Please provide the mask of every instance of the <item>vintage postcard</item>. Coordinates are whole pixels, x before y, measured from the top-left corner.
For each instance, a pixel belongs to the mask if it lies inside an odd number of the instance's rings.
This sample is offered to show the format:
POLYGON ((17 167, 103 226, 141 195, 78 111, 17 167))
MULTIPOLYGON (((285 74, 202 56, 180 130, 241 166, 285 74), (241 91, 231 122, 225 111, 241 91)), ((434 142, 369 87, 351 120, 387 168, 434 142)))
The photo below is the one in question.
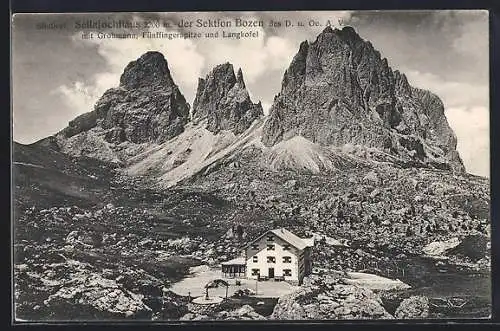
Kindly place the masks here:
POLYGON ((488 10, 432 11, 340 11, 18 14, 12 15, 13 233, 13 296, 14 322, 65 321, 110 321, 371 320, 491 318, 489 119, 489 51, 488 10))

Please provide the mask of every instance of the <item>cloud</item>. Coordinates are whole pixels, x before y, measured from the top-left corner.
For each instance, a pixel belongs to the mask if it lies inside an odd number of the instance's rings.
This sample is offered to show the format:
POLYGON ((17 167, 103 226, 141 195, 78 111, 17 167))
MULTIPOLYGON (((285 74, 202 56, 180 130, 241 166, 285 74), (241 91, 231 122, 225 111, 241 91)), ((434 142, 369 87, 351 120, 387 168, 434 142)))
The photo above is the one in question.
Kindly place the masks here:
MULTIPOLYGON (((89 82, 77 81, 69 85, 60 86, 53 92, 62 95, 66 103, 71 107, 76 109, 78 114, 90 111, 97 100, 107 89, 118 86, 120 76, 127 64, 138 58, 147 51, 160 51, 165 55, 174 80, 188 99, 194 95, 196 87, 193 82, 200 74, 204 64, 204 58, 198 51, 192 40, 186 39, 97 39, 82 40, 79 33, 73 36, 73 41, 83 47, 96 47, 98 54, 104 58, 107 64, 107 71, 94 74, 89 82)), ((176 32, 163 29, 153 30, 168 33, 176 32)), ((98 34, 94 30, 94 35, 98 34)))
POLYGON ((254 82, 267 70, 285 69, 296 51, 295 46, 285 39, 278 37, 273 37, 265 38, 263 29, 260 31, 259 38, 245 39, 241 39, 238 41, 220 41, 214 44, 214 51, 207 53, 207 60, 211 67, 221 63, 228 62, 232 63, 236 68, 241 67, 246 81, 250 83, 254 82))
POLYGON ((489 110, 485 107, 475 107, 471 108, 461 107, 453 107, 445 110, 445 114, 451 127, 457 136, 457 149, 465 165, 468 172, 477 175, 489 177, 490 173, 490 160, 489 155, 490 151, 489 134, 489 110))
POLYGON ((119 74, 112 72, 96 73, 89 85, 81 81, 76 81, 69 85, 62 85, 55 89, 51 94, 58 94, 63 96, 63 101, 71 107, 73 115, 76 116, 82 113, 88 112, 92 110, 95 103, 102 94, 108 89, 117 86, 119 81, 119 74))
MULTIPOLYGON (((297 50, 297 45, 285 38, 267 35, 265 29, 261 27, 250 29, 258 33, 258 38, 246 38, 236 39, 232 38, 202 39, 198 40, 178 38, 174 39, 90 39, 82 40, 79 33, 73 36, 73 42, 81 47, 95 47, 98 53, 107 63, 107 71, 94 74, 88 82, 80 81, 58 87, 54 92, 62 96, 65 102, 78 114, 90 111, 97 100, 107 89, 118 85, 120 75, 127 64, 141 56, 145 52, 149 50, 157 50, 164 54, 169 64, 174 81, 178 84, 188 102, 192 103, 196 90, 197 79, 202 76, 202 70, 206 73, 216 65, 226 62, 232 63, 236 68, 241 67, 246 81, 249 87, 258 80, 266 71, 273 70, 279 71, 281 75, 287 67, 297 50)), ((173 29, 158 28, 148 30, 152 32, 177 33, 173 29)), ((240 28, 233 27, 223 30, 227 32, 242 32, 240 28)), ((247 16, 248 19, 258 19, 252 16, 247 16)))
MULTIPOLYGON (((206 69, 209 70, 218 64, 226 62, 232 63, 236 68, 241 67, 246 81, 250 83, 256 82, 264 72, 270 70, 285 70, 297 50, 297 46, 288 39, 281 37, 268 35, 263 27, 248 29, 243 30, 234 26, 219 31, 219 38, 202 43, 200 49, 206 57, 207 64, 206 69), (225 34, 253 31, 258 37, 243 38, 239 39, 233 38, 220 38, 223 30, 225 34)), ((259 19, 256 17, 247 17, 251 20, 259 19)))
POLYGON ((404 69, 402 70, 406 75, 410 84, 416 87, 426 89, 438 95, 442 100, 445 106, 446 107, 450 107, 467 106, 465 107, 481 106, 488 107, 489 93, 489 87, 486 80, 483 84, 474 84, 464 81, 448 81, 444 80, 437 75, 430 73, 421 72, 414 70, 404 69))
POLYGON ((481 61, 481 63, 488 64, 488 57, 489 41, 488 20, 486 20, 467 22, 462 25, 460 29, 460 35, 454 39, 452 44, 454 49, 459 52, 469 56, 477 60, 481 61))

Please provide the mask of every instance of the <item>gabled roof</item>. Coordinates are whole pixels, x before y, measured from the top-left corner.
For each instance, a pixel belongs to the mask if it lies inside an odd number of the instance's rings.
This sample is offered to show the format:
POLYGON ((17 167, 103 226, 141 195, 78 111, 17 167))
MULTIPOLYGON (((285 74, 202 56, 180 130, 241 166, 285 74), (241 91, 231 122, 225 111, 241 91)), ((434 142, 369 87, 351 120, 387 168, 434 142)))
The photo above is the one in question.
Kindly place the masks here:
POLYGON ((308 243, 299 237, 284 228, 279 228, 281 229, 276 229, 269 231, 271 232, 283 240, 287 242, 298 249, 301 250, 305 249, 308 245, 308 243))
POLYGON ((266 235, 270 233, 272 233, 286 242, 293 246, 299 250, 302 250, 309 246, 311 246, 309 242, 309 241, 303 239, 297 236, 284 228, 280 228, 278 229, 270 230, 266 232, 265 231, 262 235, 255 239, 245 246, 245 248, 249 246, 255 242, 259 240, 266 235))
POLYGON ((246 263, 246 261, 244 257, 238 257, 229 261, 222 262, 221 264, 224 265, 245 265, 246 263))

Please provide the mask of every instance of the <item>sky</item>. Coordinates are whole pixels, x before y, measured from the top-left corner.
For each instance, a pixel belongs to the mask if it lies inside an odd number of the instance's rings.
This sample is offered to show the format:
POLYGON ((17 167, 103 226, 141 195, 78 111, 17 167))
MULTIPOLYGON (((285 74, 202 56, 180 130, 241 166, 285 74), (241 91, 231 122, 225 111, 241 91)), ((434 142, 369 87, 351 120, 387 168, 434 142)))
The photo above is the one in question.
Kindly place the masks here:
MULTIPOLYGON (((116 87, 125 66, 148 50, 161 51, 165 56, 174 80, 189 103, 193 103, 198 77, 204 77, 216 64, 231 62, 236 70, 241 67, 246 84, 253 101, 261 101, 266 114, 276 94, 280 91, 283 75, 303 39, 313 41, 329 20, 333 27, 339 27, 339 22, 354 27, 361 37, 371 42, 393 69, 405 73, 411 85, 432 91, 443 100, 447 120, 457 136, 457 148, 468 172, 474 174, 489 177, 489 44, 487 11, 376 11, 260 12, 160 13, 68 14, 18 14, 12 18, 12 50, 13 136, 15 141, 28 144, 55 133, 67 126, 68 122, 80 114, 91 111, 96 101, 108 88, 116 87), (251 31, 258 32, 258 38, 232 39, 223 38, 171 39, 82 39, 82 31, 74 23, 88 20, 114 21, 125 20, 139 22, 154 21, 170 23, 170 27, 148 28, 154 32, 179 32, 251 31), (233 26, 229 28, 178 28, 176 24, 181 20, 234 20, 235 18, 264 21, 265 27, 240 28, 233 26), (40 23, 66 24, 62 29, 36 29, 40 23), (288 19, 294 27, 268 27, 269 20, 284 22, 288 19), (300 20, 305 26, 296 26, 300 20)), ((85 32, 135 32, 139 34, 146 29, 86 29, 85 32)))

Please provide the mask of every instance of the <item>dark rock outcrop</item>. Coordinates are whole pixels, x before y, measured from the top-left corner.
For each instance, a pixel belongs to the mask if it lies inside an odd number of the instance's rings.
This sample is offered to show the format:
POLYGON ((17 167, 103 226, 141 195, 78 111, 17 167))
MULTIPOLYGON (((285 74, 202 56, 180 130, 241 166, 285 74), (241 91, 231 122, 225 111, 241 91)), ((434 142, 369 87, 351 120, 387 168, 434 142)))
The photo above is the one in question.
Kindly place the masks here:
POLYGON ((139 143, 150 142, 161 143, 183 132, 184 126, 189 121, 189 106, 179 89, 172 79, 167 62, 162 54, 158 52, 151 51, 145 53, 138 59, 129 63, 124 70, 118 87, 107 90, 97 102, 93 111, 81 115, 71 121, 67 127, 57 134, 58 140, 64 144, 65 140, 95 128, 99 129, 97 135, 101 136, 107 143, 118 144, 124 142, 139 143))
POLYGON ((338 320, 371 319, 394 319, 384 308, 381 303, 381 299, 370 290, 352 285, 347 285, 342 283, 334 277, 326 276, 322 278, 315 276, 310 276, 304 280, 304 284, 297 290, 287 295, 280 297, 277 304, 274 309, 270 319, 289 320, 307 320, 334 319, 338 320))
POLYGON ((263 131, 262 141, 267 146, 272 146, 293 136, 300 135, 318 144, 341 146, 345 144, 352 144, 377 148, 402 159, 406 162, 415 162, 422 166, 435 166, 440 168, 464 171, 464 167, 456 150, 456 137, 447 122, 441 100, 430 92, 415 88, 410 86, 405 75, 391 69, 387 61, 369 42, 364 40, 349 26, 340 30, 327 27, 313 43, 303 42, 283 77, 281 91, 275 98, 263 131))
POLYGON ((195 120, 208 119, 207 129, 212 132, 216 133, 222 130, 229 130, 236 134, 240 134, 250 127, 253 121, 263 115, 263 111, 261 103, 254 104, 251 100, 245 85, 241 69, 240 68, 235 76, 233 65, 229 63, 225 63, 215 67, 205 78, 199 78, 197 91, 193 106, 193 117, 195 120))
POLYGON ((163 55, 159 52, 149 51, 144 54, 138 59, 129 63, 126 67, 120 79, 120 86, 128 90, 140 88, 152 88, 173 87, 175 84, 172 79, 168 65, 163 55))
MULTIPOLYGON (((131 292, 119 285, 116 281, 104 278, 99 274, 90 272, 85 270, 72 273, 72 280, 71 285, 62 283, 59 290, 51 295, 44 301, 44 305, 49 309, 64 311, 66 309, 70 309, 88 311, 97 316, 106 318, 134 318, 151 319, 151 308, 144 304, 142 300, 142 296, 131 292)), ((70 265, 68 269, 72 269, 70 265)))
POLYGON ((429 301, 427 297, 421 296, 413 296, 404 300, 403 300, 396 310, 395 317, 399 319, 423 319, 428 318, 429 314, 429 301))

